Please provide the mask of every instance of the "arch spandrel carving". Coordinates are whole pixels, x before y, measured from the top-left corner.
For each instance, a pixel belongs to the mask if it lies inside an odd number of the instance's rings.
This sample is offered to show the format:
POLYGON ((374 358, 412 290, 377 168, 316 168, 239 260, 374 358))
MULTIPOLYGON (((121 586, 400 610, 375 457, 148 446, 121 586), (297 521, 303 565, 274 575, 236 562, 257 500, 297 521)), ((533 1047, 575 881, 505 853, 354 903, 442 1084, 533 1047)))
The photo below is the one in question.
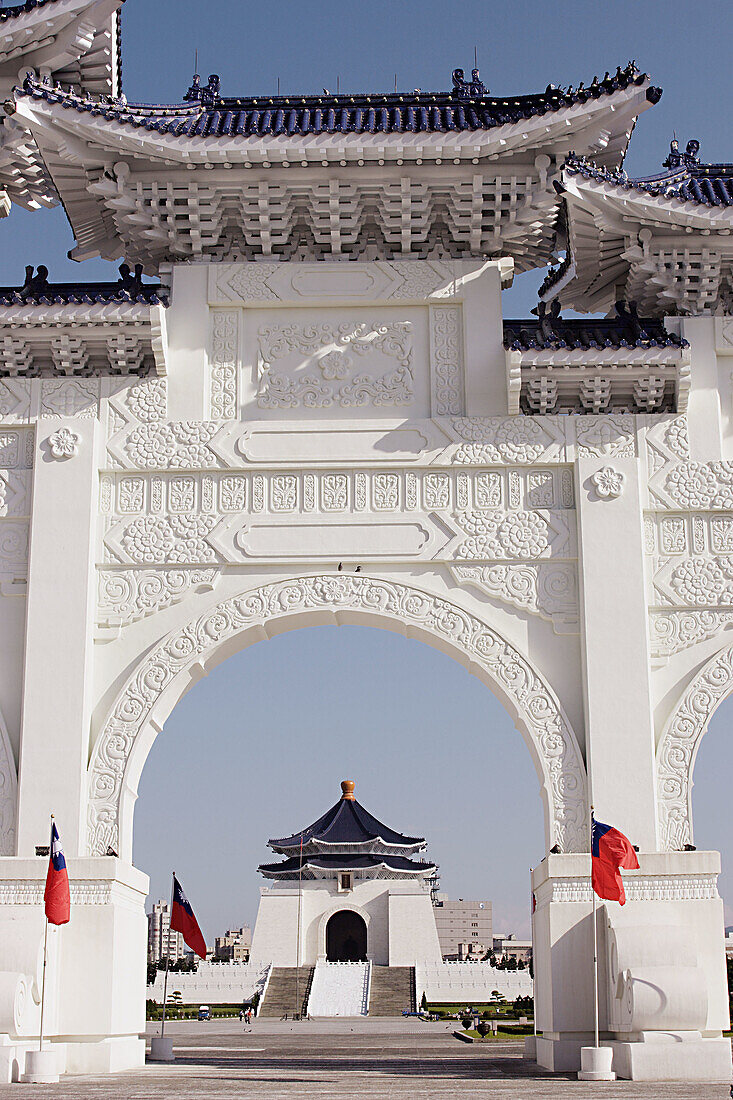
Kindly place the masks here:
POLYGON ((258 641, 270 621, 292 618, 294 627, 324 620, 324 615, 383 626, 422 637, 464 661, 475 674, 486 680, 511 713, 529 746, 543 789, 548 847, 557 844, 563 851, 580 851, 587 847, 585 768, 575 735, 553 691, 526 658, 489 625, 451 601, 397 581, 360 576, 343 576, 330 574, 283 580, 246 591, 221 603, 162 640, 136 668, 120 692, 96 742, 89 768, 89 795, 88 844, 90 855, 105 854, 109 845, 124 858, 131 858, 133 809, 139 775, 157 730, 190 684, 192 666, 210 663, 251 630, 258 641))
POLYGON ((693 844, 692 803, 692 778, 695 760, 700 742, 716 709, 733 690, 733 645, 729 645, 710 658, 692 679, 666 723, 657 751, 657 794, 660 836, 660 847, 664 850, 682 850, 686 844, 693 844))

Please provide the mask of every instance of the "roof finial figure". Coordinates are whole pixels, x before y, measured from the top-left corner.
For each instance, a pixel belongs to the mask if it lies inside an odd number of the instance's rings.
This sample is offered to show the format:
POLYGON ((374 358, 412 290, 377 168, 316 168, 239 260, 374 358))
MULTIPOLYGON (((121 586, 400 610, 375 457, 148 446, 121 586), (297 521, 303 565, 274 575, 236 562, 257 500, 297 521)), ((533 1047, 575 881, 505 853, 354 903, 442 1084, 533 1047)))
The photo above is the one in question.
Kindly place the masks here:
POLYGON ((199 102, 201 99, 200 75, 196 73, 192 77, 192 82, 183 98, 187 102, 199 102))
POLYGON ((133 274, 128 264, 123 262, 118 268, 121 277, 118 281, 118 285, 121 290, 128 291, 131 295, 135 296, 142 292, 143 286, 142 278, 143 270, 143 265, 136 262, 133 274))
POLYGON ((34 276, 32 265, 27 265, 25 271, 25 279, 24 284, 19 293, 21 298, 24 300, 28 298, 38 298, 48 291, 48 268, 44 265, 39 265, 34 276))
POLYGON ((207 86, 201 90, 201 94, 200 98, 202 106, 211 107, 220 97, 220 77, 216 74, 211 74, 208 79, 207 86))
POLYGON ((453 85, 453 95, 460 99, 480 98, 489 94, 489 89, 485 86, 481 80, 478 68, 473 68, 471 76, 471 81, 466 81, 464 75, 464 69, 458 68, 453 71, 452 77, 453 85))
POLYGON ((355 799, 354 791, 355 787, 355 782, 351 780, 345 780, 341 782, 342 796, 342 800, 349 801, 354 801, 355 799))
POLYGON ((680 152, 679 143, 675 134, 670 144, 670 151, 667 157, 663 163, 663 167, 675 170, 683 166, 688 168, 700 164, 699 152, 700 148, 700 143, 697 139, 692 139, 687 143, 684 154, 680 152))

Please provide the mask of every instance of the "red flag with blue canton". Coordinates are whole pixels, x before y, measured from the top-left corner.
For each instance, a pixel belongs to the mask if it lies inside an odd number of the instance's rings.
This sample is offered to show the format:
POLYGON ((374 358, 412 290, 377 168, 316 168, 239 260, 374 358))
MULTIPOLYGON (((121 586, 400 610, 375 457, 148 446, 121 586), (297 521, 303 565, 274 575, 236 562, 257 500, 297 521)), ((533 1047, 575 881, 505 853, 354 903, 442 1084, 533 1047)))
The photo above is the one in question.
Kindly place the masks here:
POLYGON ((190 904, 184 893, 178 880, 174 874, 173 879, 173 898, 170 925, 171 930, 180 932, 187 946, 202 959, 206 959, 206 947, 204 939, 190 904))
POLYGON ((618 901, 622 906, 627 901, 620 869, 639 869, 639 863, 633 846, 626 836, 613 827, 598 821, 592 816, 592 888, 601 899, 618 901))
POLYGON ((44 897, 46 917, 51 924, 62 925, 70 921, 70 893, 67 869, 58 831, 54 822, 51 829, 51 841, 49 865, 47 875, 44 897))

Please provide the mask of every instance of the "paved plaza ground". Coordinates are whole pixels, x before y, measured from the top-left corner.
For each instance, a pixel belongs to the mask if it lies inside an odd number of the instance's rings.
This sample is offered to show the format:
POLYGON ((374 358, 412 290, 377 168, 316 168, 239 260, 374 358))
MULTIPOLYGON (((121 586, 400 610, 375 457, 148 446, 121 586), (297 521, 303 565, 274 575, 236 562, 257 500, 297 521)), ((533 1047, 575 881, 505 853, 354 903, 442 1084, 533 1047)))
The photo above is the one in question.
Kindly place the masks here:
POLYGON ((302 1022, 256 1021, 250 1030, 231 1020, 169 1024, 177 1052, 175 1065, 149 1065, 135 1072, 107 1077, 66 1078, 58 1086, 0 1085, 0 1097, 20 1096, 29 1100, 183 1100, 191 1096, 217 1100, 301 1100, 355 1100, 419 1100, 437 1098, 505 1098, 513 1100, 604 1100, 611 1097, 651 1100, 728 1100, 730 1084, 582 1083, 568 1076, 550 1076, 522 1058, 522 1043, 464 1044, 453 1037, 450 1026, 412 1021, 375 1019, 302 1022))

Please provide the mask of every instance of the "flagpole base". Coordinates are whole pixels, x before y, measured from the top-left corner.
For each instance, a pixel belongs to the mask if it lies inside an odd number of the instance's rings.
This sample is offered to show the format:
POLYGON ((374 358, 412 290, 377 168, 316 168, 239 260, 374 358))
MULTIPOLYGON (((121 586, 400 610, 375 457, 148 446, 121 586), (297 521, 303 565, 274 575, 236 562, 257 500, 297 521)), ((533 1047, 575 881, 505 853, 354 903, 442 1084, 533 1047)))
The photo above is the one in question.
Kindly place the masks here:
POLYGON ((158 1036, 151 1039, 151 1047, 149 1057, 150 1061, 159 1062, 172 1062, 176 1059, 173 1050, 173 1043, 171 1038, 158 1036))
POLYGON ((613 1056, 613 1050, 609 1047, 581 1047, 581 1068, 578 1072, 578 1079, 585 1081, 613 1081, 617 1078, 611 1068, 613 1056))
POLYGON ((28 1051, 25 1060, 25 1071, 21 1076, 21 1083, 38 1084, 54 1084, 59 1082, 57 1053, 52 1048, 41 1051, 28 1051))

